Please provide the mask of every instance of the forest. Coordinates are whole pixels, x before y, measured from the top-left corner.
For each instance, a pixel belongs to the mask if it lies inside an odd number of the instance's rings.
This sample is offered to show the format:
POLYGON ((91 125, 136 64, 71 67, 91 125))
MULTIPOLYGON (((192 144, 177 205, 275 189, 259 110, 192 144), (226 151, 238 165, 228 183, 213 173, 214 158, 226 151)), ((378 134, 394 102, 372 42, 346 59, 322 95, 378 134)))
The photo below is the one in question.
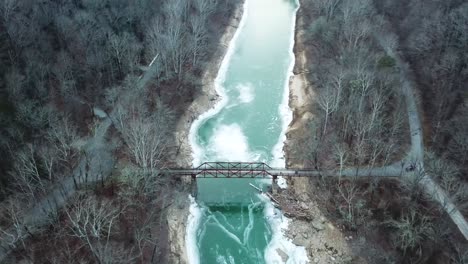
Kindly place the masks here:
MULTIPOLYGON (((445 202, 451 201, 464 217, 468 217, 468 185, 466 156, 468 132, 466 84, 468 80, 468 4, 463 1, 432 1, 304 0, 301 4, 297 51, 304 51, 307 62, 304 67, 295 69, 295 74, 304 74, 308 82, 307 93, 312 95, 313 103, 295 114, 311 113, 305 128, 306 133, 301 139, 306 142, 298 148, 290 147, 292 159, 307 167, 336 171, 338 175, 349 176, 349 168, 354 168, 355 177, 311 179, 310 195, 324 201, 318 202, 336 222, 345 226, 347 230, 361 234, 381 248, 380 263, 468 263, 467 243, 450 218, 445 202), (362 170, 377 169, 386 170, 389 176, 400 165, 402 173, 397 181, 370 176, 370 180, 361 180, 362 170), (444 201, 427 191, 427 176, 447 194, 444 201), (420 128, 414 131, 413 116, 416 111, 422 114, 420 128), (422 139, 422 148, 415 147, 413 138, 422 139), (408 102, 414 102, 417 108, 411 109, 408 102), (414 153, 422 153, 420 158, 414 153)), ((290 137, 298 136, 297 132, 290 137)))
MULTIPOLYGON (((223 44, 221 38, 241 1, 219 0, 0 0, 0 257, 9 263, 174 263, 168 241, 167 207, 183 203, 182 196, 188 192, 180 182, 164 175, 164 169, 172 166, 180 147, 173 133, 180 117, 202 90, 204 73, 223 44)), ((300 0, 300 36, 295 49, 304 50, 307 61, 303 69, 295 69, 295 74, 304 74, 308 82, 307 90, 314 98, 304 111, 312 114, 306 125, 305 134, 288 147, 288 155, 304 167, 336 172, 337 177, 310 178, 310 196, 320 194, 318 201, 326 213, 347 231, 364 234, 369 241, 382 249, 377 263, 468 263, 467 243, 452 219, 444 201, 427 191, 426 179, 430 176, 430 186, 438 186, 464 218, 468 218, 468 52, 468 2, 461 0, 300 0), (396 169, 408 176, 389 180, 370 175, 365 179, 357 177, 368 169, 396 169), (415 112, 420 113, 420 125, 411 123, 415 112), (422 148, 414 144, 415 138, 422 140, 422 148)))
POLYGON ((177 194, 182 187, 163 175, 161 169, 168 166, 177 148, 173 134, 176 122, 200 90, 202 76, 216 51, 220 48, 220 39, 238 3, 225 0, 168 1, 152 0, 64 0, 1 0, 0 5, 0 162, 0 251, 2 258, 11 251, 9 263, 23 260, 29 263, 163 263, 169 261, 168 234, 165 214, 168 206, 177 202, 177 194))

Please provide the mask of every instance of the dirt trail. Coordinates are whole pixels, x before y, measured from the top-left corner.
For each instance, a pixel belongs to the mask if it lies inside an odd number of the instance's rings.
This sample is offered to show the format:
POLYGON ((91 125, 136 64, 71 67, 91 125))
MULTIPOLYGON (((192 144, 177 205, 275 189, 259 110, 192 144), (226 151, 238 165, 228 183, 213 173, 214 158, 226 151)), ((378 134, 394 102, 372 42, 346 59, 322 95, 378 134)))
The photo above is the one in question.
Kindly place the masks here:
MULTIPOLYGON (((76 192, 79 185, 85 183, 91 183, 106 179, 111 173, 114 167, 116 161, 113 155, 113 148, 107 143, 106 138, 107 133, 112 124, 112 119, 108 116, 114 116, 110 114, 105 116, 95 128, 91 137, 87 140, 83 150, 83 154, 78 164, 74 169, 71 175, 54 184, 55 187, 50 191, 48 195, 39 201, 26 211, 18 222, 18 226, 13 226, 0 233, 0 262, 1 264, 12 251, 11 245, 20 242, 17 238, 20 231, 24 239, 38 231, 43 226, 50 222, 51 215, 66 204, 68 199, 76 192)), ((150 65, 140 79, 137 85, 142 88, 147 85, 156 72, 150 65)), ((101 109, 96 109, 100 113, 104 113, 101 109)))
MULTIPOLYGON (((381 46, 382 46, 389 56, 393 57, 400 72, 400 79, 402 92, 405 98, 406 105, 410 130, 411 148, 405 159, 401 161, 405 166, 414 165, 418 174, 423 176, 420 183, 431 197, 441 205, 462 233, 466 240, 468 240, 468 222, 458 209, 449 196, 424 170, 424 144, 422 124, 418 106, 418 96, 414 79, 414 75, 409 65, 395 49, 396 44, 393 49, 386 48, 384 39, 379 33, 375 33, 374 36, 381 46)), ((385 32, 391 32, 388 28, 385 32)))
POLYGON ((84 148, 84 154, 78 165, 73 171, 72 175, 55 184, 56 187, 45 197, 39 201, 24 213, 22 219, 18 221, 18 226, 8 228, 5 232, 0 234, 0 263, 2 263, 12 250, 8 244, 18 243, 20 241, 15 241, 19 230, 23 235, 23 239, 36 232, 50 221, 51 215, 66 204, 67 200, 77 191, 77 186, 84 183, 92 183, 106 178, 111 172, 115 164, 115 160, 112 154, 112 150, 106 142, 105 137, 109 128, 112 124, 111 120, 107 117, 97 127, 93 136, 87 142, 84 148), (12 233, 13 236, 7 235, 12 233))
POLYGON ((413 79, 413 74, 408 65, 396 51, 386 51, 396 60, 396 64, 400 70, 401 81, 402 85, 402 91, 405 97, 407 108, 411 137, 411 149, 406 158, 405 162, 408 164, 415 164, 417 170, 420 175, 424 175, 421 180, 420 184, 425 187, 426 192, 436 201, 441 205, 460 230, 467 241, 468 239, 468 223, 446 192, 434 181, 430 175, 426 174, 424 167, 424 150, 422 125, 418 109, 416 91, 413 79))
MULTIPOLYGON (((413 164, 424 176, 420 183, 426 191, 430 195, 444 208, 464 236, 468 239, 468 224, 463 216, 445 192, 424 171, 423 161, 424 151, 422 124, 418 110, 418 102, 411 71, 408 66, 399 55, 392 51, 388 54, 395 58, 401 75, 402 92, 406 101, 410 131, 411 147, 403 159, 387 166, 374 168, 347 168, 341 173, 345 176, 378 176, 383 177, 388 176, 409 177, 413 172, 405 170, 413 164)), ((322 244, 331 243, 340 253, 343 263, 346 256, 356 256, 355 252, 359 252, 363 256, 379 256, 379 249, 370 244, 360 244, 365 238, 347 236, 345 231, 337 230, 323 214, 315 199, 321 199, 321 197, 310 197, 306 194, 311 190, 307 178, 294 178, 290 183, 293 187, 294 202, 304 210, 309 211, 311 216, 313 216, 312 227, 310 222, 293 218, 288 233, 295 244, 305 246, 309 253, 311 262, 316 263, 329 260, 332 256, 322 244), (365 250, 360 252, 364 245, 365 250)), ((303 31, 307 25, 302 17, 298 14, 298 22, 296 26, 296 43, 295 52, 296 56, 295 75, 291 77, 290 88, 290 100, 289 105, 295 115, 288 129, 288 139, 285 146, 288 168, 301 168, 301 164, 294 164, 297 154, 293 146, 301 143, 301 139, 308 136, 305 125, 314 115, 311 107, 315 96, 310 88, 304 73, 307 69, 307 57, 304 50, 305 41, 302 39, 303 31)), ((325 175, 340 174, 336 172, 320 172, 325 175)), ((358 263, 372 263, 365 260, 361 258, 358 263)), ((337 256, 333 255, 337 260, 341 260, 337 256)))

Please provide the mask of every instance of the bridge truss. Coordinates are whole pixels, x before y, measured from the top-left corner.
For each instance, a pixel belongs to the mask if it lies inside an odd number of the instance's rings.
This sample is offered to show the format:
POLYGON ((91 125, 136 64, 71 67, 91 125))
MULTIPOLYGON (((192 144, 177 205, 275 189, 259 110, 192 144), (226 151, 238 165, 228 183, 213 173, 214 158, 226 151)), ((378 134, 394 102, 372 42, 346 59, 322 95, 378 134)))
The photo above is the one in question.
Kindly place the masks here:
POLYGON ((277 176, 271 173, 273 169, 268 165, 264 163, 260 162, 206 162, 195 168, 196 176, 206 178, 254 178, 270 176, 277 176))

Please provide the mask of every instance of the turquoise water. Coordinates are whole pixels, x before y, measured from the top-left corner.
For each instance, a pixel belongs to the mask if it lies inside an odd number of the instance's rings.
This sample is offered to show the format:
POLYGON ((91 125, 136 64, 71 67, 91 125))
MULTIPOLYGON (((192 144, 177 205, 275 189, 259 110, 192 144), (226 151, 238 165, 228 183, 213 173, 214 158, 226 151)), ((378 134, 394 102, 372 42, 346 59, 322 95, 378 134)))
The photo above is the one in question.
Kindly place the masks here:
MULTIPOLYGON (((285 116, 289 113, 281 113, 279 106, 287 104, 287 84, 293 59, 291 55, 294 20, 297 4, 289 0, 247 0, 241 25, 233 40, 218 77, 219 93, 224 97, 217 110, 200 118, 194 125, 195 132, 192 141, 194 149, 194 162, 196 166, 205 161, 261 161, 276 166, 285 165, 278 158, 281 154, 277 145, 284 138, 285 116)), ((265 216, 266 204, 249 184, 249 182, 266 189, 271 180, 223 179, 197 179, 198 189, 199 218, 193 240, 196 244, 195 257, 189 253, 191 263, 273 263, 275 256, 268 250, 274 234, 274 228, 265 216)))

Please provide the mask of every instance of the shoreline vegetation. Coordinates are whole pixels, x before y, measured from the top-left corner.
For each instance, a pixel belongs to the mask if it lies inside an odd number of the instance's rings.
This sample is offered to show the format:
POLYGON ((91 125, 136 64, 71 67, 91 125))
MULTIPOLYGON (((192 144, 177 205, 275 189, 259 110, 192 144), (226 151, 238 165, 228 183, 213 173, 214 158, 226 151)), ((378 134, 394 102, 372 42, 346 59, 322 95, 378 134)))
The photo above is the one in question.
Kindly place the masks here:
MULTIPOLYGON (((439 203, 425 194, 418 180, 391 180, 372 178, 365 180, 349 178, 318 178, 313 179, 295 178, 289 180, 287 189, 276 196, 285 214, 293 220, 287 233, 292 242, 307 249, 310 263, 410 263, 417 260, 424 264, 429 260, 439 263, 464 263, 468 257, 461 249, 466 248, 467 243, 439 203)), ((284 151, 288 168, 313 167, 323 169, 331 168, 338 171, 354 166, 367 166, 359 161, 359 150, 354 146, 358 129, 350 140, 345 135, 343 143, 339 142, 340 133, 334 132, 336 122, 344 115, 338 111, 340 102, 336 102, 326 95, 344 96, 347 81, 353 76, 353 69, 333 60, 345 58, 345 63, 358 66, 366 64, 365 60, 355 61, 346 47, 346 42, 350 40, 355 49, 377 58, 376 78, 387 67, 388 80, 386 85, 399 97, 399 70, 395 70, 396 64, 389 51, 398 45, 392 34, 386 31, 385 40, 375 40, 373 33, 382 23, 371 1, 360 1, 351 5, 345 4, 353 1, 331 1, 327 2, 300 0, 301 4, 297 17, 294 53, 296 57, 296 63, 290 83, 290 106, 293 111, 293 119, 288 129, 284 151), (349 27, 342 26, 340 19, 342 9, 347 10, 349 27), (339 87, 341 92, 331 91, 326 87, 339 87), (359 17, 353 19, 353 12, 362 12, 359 17), (368 31, 359 32, 352 30, 359 30, 368 25, 368 31), (304 154, 304 145, 306 149, 314 155, 304 154), (347 37, 340 39, 337 32, 347 37), (365 23, 374 23, 374 28, 365 23), (337 144, 345 147, 338 150, 337 144), (322 140, 326 146, 320 146, 322 140)), ((392 150, 387 157, 362 157, 363 161, 370 158, 374 167, 378 162, 412 158, 399 155, 408 151, 409 137, 407 113, 401 112, 401 123, 395 130, 393 136, 398 137, 396 145, 401 147, 392 150)), ((406 105, 392 96, 387 99, 387 105, 394 104, 404 109, 406 105)), ((364 66, 365 71, 373 70, 371 65, 364 66)), ((372 113, 376 101, 367 109, 372 113)), ((399 5, 388 2, 378 6, 399 5)), ((371 80, 373 86, 379 85, 378 81, 371 80)), ((366 148, 366 152, 372 152, 372 148, 366 148)), ((380 38, 385 34, 376 34, 380 38)), ((462 197, 450 195, 456 199, 462 197)), ((373 101, 376 97, 365 100, 373 101)), ((350 82, 351 86, 358 83, 350 82)), ((379 144, 377 139, 374 144, 379 144)))
MULTIPOLYGON (((6 1, 0 8, 0 122, 0 263, 164 263, 187 264, 186 226, 189 215, 188 180, 165 177, 162 167, 191 167, 192 155, 189 136, 192 123, 219 101, 214 85, 223 58, 242 17, 244 2, 199 0, 141 1, 33 1, 6 1)), ((416 0, 299 0, 294 36, 295 65, 289 83, 289 105, 294 117, 288 127, 283 149, 287 168, 313 168, 344 173, 347 168, 396 168, 407 177, 398 179, 339 177, 291 178, 286 188, 274 196, 285 215, 292 220, 285 232, 294 244, 306 248, 310 263, 413 263, 468 264, 468 242, 447 214, 447 204, 456 205, 461 227, 468 217, 468 103, 466 90, 468 57, 468 2, 460 0, 432 1, 416 0), (416 110, 407 111, 408 97, 412 95, 416 110), (427 193, 427 186, 437 187, 439 198, 427 193), (421 120, 414 126, 411 116, 419 115, 421 120), (451 199, 442 208, 440 197, 451 199)), ((290 257, 280 254, 285 262, 290 257)))
POLYGON ((177 0, 166 2, 141 0, 132 4, 126 1, 68 1, 62 4, 46 0, 41 3, 41 9, 26 1, 14 1, 0 8, 0 28, 7 29, 0 37, 2 45, 0 57, 6 70, 0 77, 0 92, 7 100, 1 102, 0 119, 7 125, 0 130, 0 152, 6 156, 0 163, 0 198, 0 254, 7 262, 62 263, 187 263, 184 243, 188 187, 180 181, 164 175, 164 168, 173 166, 178 157, 187 164, 191 157, 183 148, 179 131, 185 132, 195 117, 194 112, 185 113, 194 99, 199 104, 190 110, 201 111, 216 100, 214 93, 198 95, 209 90, 226 47, 237 26, 242 6, 230 1, 195 1, 177 0), (27 37, 29 33, 36 41, 31 42, 27 37), (28 28, 30 24, 40 27, 28 28), (91 226, 89 220, 98 224, 91 226))

